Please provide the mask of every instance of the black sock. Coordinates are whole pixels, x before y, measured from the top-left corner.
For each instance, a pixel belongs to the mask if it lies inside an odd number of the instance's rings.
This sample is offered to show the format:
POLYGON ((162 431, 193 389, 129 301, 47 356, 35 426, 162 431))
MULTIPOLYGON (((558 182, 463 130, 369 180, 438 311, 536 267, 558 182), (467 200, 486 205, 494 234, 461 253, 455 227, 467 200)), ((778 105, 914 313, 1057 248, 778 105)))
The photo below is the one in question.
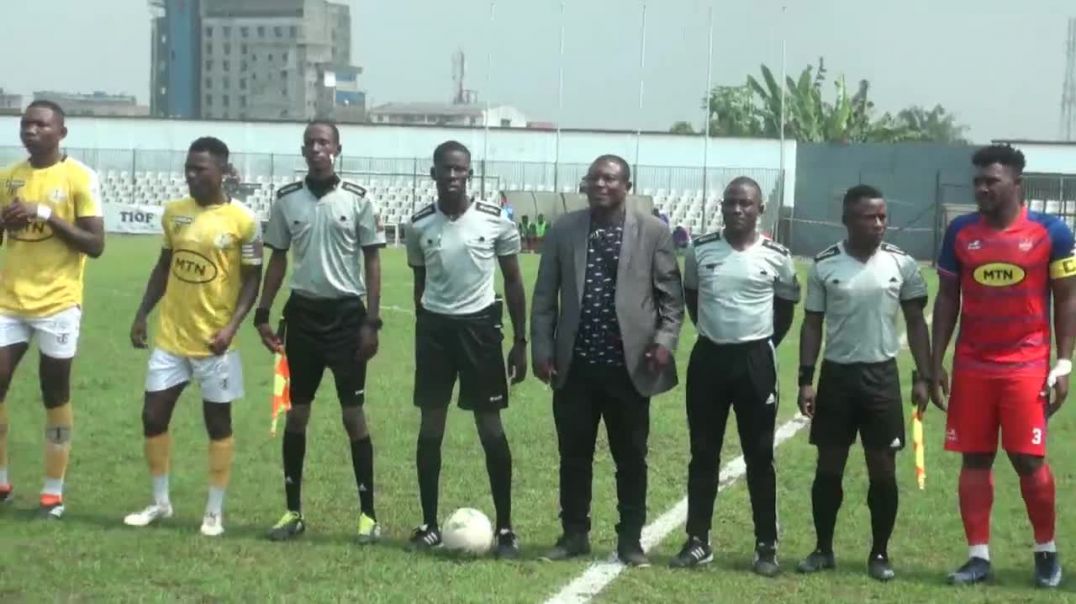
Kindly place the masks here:
POLYGON ((423 513, 423 522, 430 528, 437 528, 439 476, 441 468, 441 449, 442 437, 424 437, 420 435, 418 439, 416 458, 421 505, 423 513))
POLYGON ((354 471, 362 513, 376 520, 374 508, 374 474, 373 451, 371 440, 368 436, 360 440, 351 441, 351 451, 354 471))
POLYGON ((483 447, 485 452, 487 471, 489 478, 496 514, 496 530, 511 529, 511 501, 512 461, 510 448, 506 437, 503 433, 496 437, 482 440, 483 447))
POLYGON ((285 430, 283 438, 283 462, 285 478, 285 487, 287 507, 288 511, 301 512, 301 496, 302 478, 306 444, 306 433, 292 432, 285 430))
POLYGON ((835 526, 837 517, 843 498, 842 476, 817 472, 812 487, 812 499, 813 517, 816 533, 817 543, 816 550, 825 553, 832 553, 835 526))
POLYGON ((873 542, 871 553, 871 557, 879 556, 887 557, 888 542, 895 524, 898 507, 898 487, 894 476, 888 476, 881 478, 871 478, 868 494, 868 504, 871 514, 871 522, 873 542))

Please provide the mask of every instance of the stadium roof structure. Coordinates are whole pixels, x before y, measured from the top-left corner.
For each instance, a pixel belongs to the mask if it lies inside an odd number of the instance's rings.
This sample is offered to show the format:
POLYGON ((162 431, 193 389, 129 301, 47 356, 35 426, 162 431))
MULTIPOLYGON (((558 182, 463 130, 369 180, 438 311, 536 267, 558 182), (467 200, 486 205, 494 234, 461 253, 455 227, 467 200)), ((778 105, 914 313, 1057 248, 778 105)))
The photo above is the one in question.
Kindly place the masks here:
MULTIPOLYGON (((440 115, 470 117, 481 117, 486 109, 485 104, 463 104, 416 102, 385 103, 369 110, 369 115, 440 115)), ((490 110, 504 105, 491 105, 490 110)))
POLYGON ((992 144, 1028 145, 1059 146, 1076 146, 1076 141, 1050 140, 1016 139, 991 139, 992 144))

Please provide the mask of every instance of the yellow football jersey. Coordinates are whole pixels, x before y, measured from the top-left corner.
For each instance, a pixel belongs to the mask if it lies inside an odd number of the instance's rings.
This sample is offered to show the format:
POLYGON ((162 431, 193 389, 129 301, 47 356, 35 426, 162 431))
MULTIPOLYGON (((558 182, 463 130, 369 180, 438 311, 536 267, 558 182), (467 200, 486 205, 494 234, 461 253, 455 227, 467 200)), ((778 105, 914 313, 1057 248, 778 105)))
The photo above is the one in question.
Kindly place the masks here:
POLYGON ((165 351, 179 356, 192 357, 212 356, 209 346, 210 340, 233 318, 242 284, 241 269, 242 265, 255 266, 262 264, 260 249, 260 223, 252 211, 237 201, 204 208, 190 197, 167 203, 162 218, 164 235, 163 248, 172 250, 172 258, 166 289, 161 305, 155 346, 165 351))
MULTIPOLYGON (((86 256, 74 249, 54 234, 48 224, 36 218, 22 230, 4 232, 5 253, 0 271, 0 312, 29 317, 44 317, 82 304, 84 271, 86 256)), ((79 217, 102 217, 99 179, 92 169, 72 158, 66 157, 49 168, 36 169, 26 160, 0 171, 0 211, 17 199, 28 203, 48 205, 56 216, 73 223, 79 217)))

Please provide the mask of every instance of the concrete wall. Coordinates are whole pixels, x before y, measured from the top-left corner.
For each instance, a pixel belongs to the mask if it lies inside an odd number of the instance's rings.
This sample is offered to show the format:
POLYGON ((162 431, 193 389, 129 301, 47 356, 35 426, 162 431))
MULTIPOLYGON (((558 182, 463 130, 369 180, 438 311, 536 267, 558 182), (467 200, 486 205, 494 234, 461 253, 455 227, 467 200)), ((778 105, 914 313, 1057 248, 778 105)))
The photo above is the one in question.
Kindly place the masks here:
POLYGON ((845 230, 841 222, 842 199, 846 189, 858 184, 869 184, 880 189, 887 198, 890 230, 886 239, 919 259, 928 260, 935 256, 940 239, 938 211, 941 204, 973 203, 971 157, 974 147, 921 144, 863 144, 849 145, 827 144, 801 144, 797 149, 795 203, 791 226, 791 249, 796 255, 812 256, 845 236, 845 230))
POLYGON ((1027 162, 1026 172, 1033 173, 1060 174, 1076 174, 1076 143, 1047 143, 1025 142, 1012 142, 1013 146, 1021 150, 1025 155, 1027 162))
MULTIPOLYGON (((68 120, 69 135, 64 144, 71 148, 158 150, 185 150, 191 141, 200 136, 211 135, 221 138, 237 153, 295 154, 299 152, 304 124, 300 122, 251 122, 198 120, 122 119, 74 117, 68 120)), ((480 128, 452 128, 356 125, 340 125, 346 155, 351 157, 404 158, 428 158, 439 143, 455 138, 470 147, 476 160, 482 159, 484 130, 480 128)), ((552 163, 557 156, 555 131, 491 128, 489 134, 489 160, 510 162, 537 162, 552 163)), ((781 153, 779 141, 759 139, 713 138, 709 143, 709 163, 710 167, 779 169, 781 153)), ((634 132, 566 131, 561 133, 560 163, 588 163, 601 154, 615 152, 634 164, 636 140, 634 132)), ((703 154, 702 137, 644 132, 639 148, 639 164, 644 166, 701 167, 703 154)), ((0 146, 19 146, 19 116, 0 116, 0 146)), ((789 191, 794 189, 795 141, 785 141, 786 166, 789 172, 789 191)))

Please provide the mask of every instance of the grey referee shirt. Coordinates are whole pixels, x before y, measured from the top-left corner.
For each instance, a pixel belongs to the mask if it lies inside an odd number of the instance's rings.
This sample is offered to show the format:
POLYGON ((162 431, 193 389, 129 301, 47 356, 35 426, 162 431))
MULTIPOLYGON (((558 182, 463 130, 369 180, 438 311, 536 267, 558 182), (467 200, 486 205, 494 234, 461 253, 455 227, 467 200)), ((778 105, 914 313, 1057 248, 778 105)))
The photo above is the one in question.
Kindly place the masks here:
POLYGON ((685 260, 684 288, 698 290, 698 333, 717 344, 741 343, 769 338, 774 334, 773 315, 774 297, 793 302, 799 301, 800 287, 791 255, 786 248, 759 235, 755 243, 741 251, 735 249, 716 232, 696 238, 688 249, 685 260))
POLYGON ((365 189, 353 183, 340 181, 319 199, 308 187, 304 180, 282 187, 278 192, 264 236, 264 244, 278 250, 292 250, 293 265, 290 288, 312 298, 333 299, 365 295, 366 291, 363 275, 363 248, 385 245, 385 234, 376 205, 367 198, 365 189))
POLYGON ((916 261, 897 247, 885 243, 865 262, 847 254, 843 241, 832 246, 817 255, 808 276, 805 307, 807 311, 824 313, 826 327, 824 360, 844 364, 882 362, 896 357, 900 349, 897 333, 897 324, 901 302, 927 298, 927 288, 916 261))
POLYGON ((433 203, 414 214, 405 228, 406 247, 409 266, 426 268, 426 281, 421 303, 424 309, 438 314, 461 315, 476 313, 492 305, 495 300, 494 278, 499 257, 518 254, 520 250, 520 237, 514 222, 503 215, 499 206, 475 201, 455 220, 450 219, 433 203))

